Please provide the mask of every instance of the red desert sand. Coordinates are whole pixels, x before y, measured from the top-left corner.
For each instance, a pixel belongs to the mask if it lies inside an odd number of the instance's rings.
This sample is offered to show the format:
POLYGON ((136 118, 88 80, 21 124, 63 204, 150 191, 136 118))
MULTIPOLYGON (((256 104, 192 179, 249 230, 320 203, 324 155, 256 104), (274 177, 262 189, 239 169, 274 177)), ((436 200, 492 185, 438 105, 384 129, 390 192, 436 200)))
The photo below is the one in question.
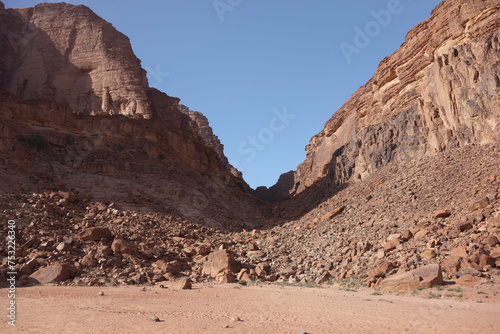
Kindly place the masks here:
MULTIPOLYGON (((445 286, 442 290, 428 289, 400 295, 375 293, 371 290, 348 291, 330 287, 326 288, 281 286, 195 285, 192 290, 175 291, 156 287, 75 287, 41 286, 19 289, 17 298, 18 308, 17 326, 13 328, 4 321, 0 324, 1 333, 177 333, 405 333, 497 333, 500 326, 500 300, 498 284, 488 288, 466 288, 458 294, 445 286)), ((6 295, 1 293, 0 304, 6 305, 6 295)))

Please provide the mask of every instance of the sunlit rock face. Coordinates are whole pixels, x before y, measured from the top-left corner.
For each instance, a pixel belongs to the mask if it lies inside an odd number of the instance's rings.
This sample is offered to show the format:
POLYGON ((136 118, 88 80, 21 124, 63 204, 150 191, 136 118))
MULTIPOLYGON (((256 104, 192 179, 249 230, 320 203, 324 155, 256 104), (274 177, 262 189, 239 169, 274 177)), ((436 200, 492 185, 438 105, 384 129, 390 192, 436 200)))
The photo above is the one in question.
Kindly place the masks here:
POLYGON ((297 169, 293 186, 289 193, 297 193, 320 181, 333 185, 364 178, 393 160, 406 160, 465 145, 497 142, 500 138, 500 7, 498 1, 461 0, 445 0, 434 9, 429 19, 419 24, 407 34, 405 43, 393 54, 382 61, 371 79, 362 87, 327 121, 323 130, 312 138, 307 148, 307 158, 297 169))

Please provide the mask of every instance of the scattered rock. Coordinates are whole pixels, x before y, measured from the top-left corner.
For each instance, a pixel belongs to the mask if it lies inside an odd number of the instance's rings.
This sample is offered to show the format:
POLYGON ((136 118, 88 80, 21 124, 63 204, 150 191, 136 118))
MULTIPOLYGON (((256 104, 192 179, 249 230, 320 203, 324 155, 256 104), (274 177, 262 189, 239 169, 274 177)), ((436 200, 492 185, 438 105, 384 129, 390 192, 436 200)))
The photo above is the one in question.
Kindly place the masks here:
POLYGON ((500 247, 495 247, 497 248, 493 248, 490 252, 490 256, 496 259, 500 259, 500 247))
POLYGON ((134 256, 138 256, 139 252, 137 248, 131 245, 131 244, 120 237, 116 236, 111 246, 112 251, 119 254, 128 254, 134 256))
POLYGON ((460 245, 450 250, 450 255, 454 257, 465 258, 467 258, 468 255, 465 243, 460 245))
POLYGON ((79 238, 84 241, 99 241, 104 238, 110 238, 112 235, 111 231, 107 228, 103 227, 93 227, 88 229, 87 229, 82 232, 79 234, 79 238))
POLYGON ((151 313, 152 314, 149 314, 148 318, 150 322, 160 322, 160 320, 156 315, 151 313))
POLYGON ((394 239, 385 243, 384 247, 384 251, 387 252, 391 251, 395 249, 396 249, 396 247, 400 245, 400 243, 399 239, 394 239))
POLYGON ((480 209, 486 208, 489 204, 489 199, 487 196, 483 196, 483 197, 476 199, 470 204, 469 208, 468 208, 470 212, 473 212, 480 209))
POLYGON ((442 218, 446 218, 452 215, 450 210, 439 210, 435 212, 433 218, 434 216, 434 219, 442 218))
POLYGON ((323 221, 327 221, 332 219, 339 215, 343 212, 345 208, 344 206, 341 206, 322 216, 321 219, 323 221))
POLYGON ((436 253, 434 249, 426 249, 426 250, 420 253, 421 258, 428 259, 432 259, 436 257, 436 253))
POLYGON ((181 278, 181 279, 177 281, 172 283, 170 286, 171 289, 176 290, 188 290, 192 289, 192 284, 190 279, 188 278, 181 278))

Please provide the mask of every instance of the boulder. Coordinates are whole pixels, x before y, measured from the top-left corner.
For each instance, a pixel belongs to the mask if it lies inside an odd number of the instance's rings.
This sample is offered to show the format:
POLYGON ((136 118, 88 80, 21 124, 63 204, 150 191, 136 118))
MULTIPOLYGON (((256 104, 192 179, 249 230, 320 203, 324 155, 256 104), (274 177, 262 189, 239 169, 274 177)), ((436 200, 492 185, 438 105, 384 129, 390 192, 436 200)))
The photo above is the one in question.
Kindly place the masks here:
POLYGON ((427 249, 420 253, 420 257, 426 259, 431 259, 436 257, 436 253, 434 249, 427 249))
POLYGON ((481 209, 486 208, 489 204, 489 199, 487 196, 483 196, 483 197, 476 198, 469 206, 469 211, 472 212, 481 209))
POLYGON ((436 210, 434 214, 434 219, 442 218, 446 218, 452 215, 450 210, 436 210))
POLYGON ((320 284, 327 283, 330 278, 330 274, 327 272, 325 272, 325 273, 319 276, 315 281, 315 283, 319 285, 320 284))
POLYGON ((330 220, 339 215, 343 212, 345 208, 344 206, 341 206, 324 215, 321 218, 322 221, 326 221, 330 220))
POLYGON ((269 264, 264 262, 265 263, 260 263, 256 266, 255 271, 258 277, 259 276, 266 276, 269 269, 269 264))
POLYGON ((72 250, 73 248, 70 243, 64 242, 62 242, 58 244, 56 248, 59 252, 67 252, 72 250))
POLYGON ((485 243, 491 247, 492 247, 499 243, 499 242, 496 236, 494 235, 490 235, 486 238, 485 243))
POLYGON ((19 272, 22 275, 28 275, 32 273, 35 268, 38 264, 38 260, 37 262, 36 259, 31 259, 28 261, 20 267, 19 272))
POLYGON ((245 281, 249 282, 254 280, 253 279, 251 275, 249 274, 247 269, 241 269, 237 276, 237 280, 240 281, 245 281))
POLYGON ((457 285, 464 287, 468 287, 481 285, 487 281, 487 279, 482 277, 474 276, 470 274, 468 274, 461 276, 456 282, 457 285))
POLYGON ((180 262, 176 261, 173 261, 167 262, 164 260, 157 260, 154 265, 164 274, 168 273, 173 275, 177 274, 181 270, 181 266, 180 262))
POLYGON ((133 246, 128 242, 123 239, 116 237, 111 246, 111 248, 115 253, 124 254, 128 254, 134 256, 138 256, 139 252, 137 248, 133 246))
POLYGON ((449 274, 453 274, 457 273, 460 269, 461 259, 461 257, 455 256, 451 256, 444 260, 441 265, 443 271, 449 274))
POLYGON ((385 279, 381 282, 380 287, 383 292, 387 292, 408 291, 415 290, 419 288, 430 288, 437 285, 443 284, 443 278, 440 265, 436 264, 432 264, 411 271, 391 276, 385 279))
POLYGON ((81 240, 86 241, 99 241, 103 238, 110 238, 112 235, 111 231, 107 228, 101 227, 93 227, 88 229, 87 229, 80 233, 79 236, 81 240))
POLYGON ((480 267, 485 268, 486 266, 490 266, 495 267, 495 262, 496 264, 495 258, 486 254, 480 254, 479 257, 479 263, 480 267))
POLYGON ((500 247, 495 247, 497 248, 493 248, 490 252, 490 256, 496 259, 500 259, 500 247))
POLYGON ((91 254, 88 254, 84 256, 80 261, 81 264, 86 267, 94 267, 97 265, 97 261, 95 259, 91 254))
POLYGON ((394 240, 387 241, 384 246, 384 251, 387 252, 388 252, 392 250, 396 249, 397 246, 401 244, 400 243, 399 239, 392 239, 394 240))
POLYGON ((187 290, 192 288, 192 284, 190 279, 188 278, 182 278, 177 281, 173 282, 170 284, 170 288, 174 290, 187 290))
POLYGON ((214 278, 218 276, 221 273, 227 272, 234 273, 238 273, 240 269, 240 264, 235 260, 235 256, 233 252, 228 250, 218 250, 209 254, 203 266, 202 273, 209 275, 214 278))
POLYGON ((460 245, 454 248, 449 251, 450 255, 453 257, 467 258, 468 254, 467 252, 466 245, 464 244, 460 244, 460 245))
POLYGON ((41 268, 34 273, 29 276, 29 281, 35 284, 46 284, 50 282, 58 282, 66 280, 70 278, 71 272, 67 265, 55 264, 47 267, 41 268))
POLYGON ((392 262, 388 261, 383 261, 377 265, 378 266, 373 269, 368 271, 367 273, 368 277, 373 278, 371 279, 375 278, 384 277, 386 273, 390 272, 391 270, 395 268, 394 264, 392 262))
POLYGON ((231 283, 235 282, 235 276, 233 273, 229 272, 224 272, 222 273, 221 273, 215 278, 218 283, 231 283))

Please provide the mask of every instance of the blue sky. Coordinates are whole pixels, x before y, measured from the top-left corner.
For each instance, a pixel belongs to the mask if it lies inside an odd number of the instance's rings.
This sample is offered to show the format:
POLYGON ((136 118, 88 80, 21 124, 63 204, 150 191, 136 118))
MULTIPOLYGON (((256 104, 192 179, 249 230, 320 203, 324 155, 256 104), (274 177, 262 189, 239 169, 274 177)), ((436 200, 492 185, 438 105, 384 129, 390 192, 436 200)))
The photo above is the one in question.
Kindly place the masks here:
MULTIPOLYGON (((349 97, 373 75, 379 62, 399 48, 409 30, 429 16, 432 9, 442 1, 434 0, 364 0, 344 1, 322 0, 201 0, 197 1, 179 0, 146 1, 132 0, 70 0, 66 3, 86 5, 129 37, 134 51, 149 74, 150 85, 181 99, 181 103, 206 115, 215 133, 225 146, 225 154, 234 165, 243 172, 245 180, 253 187, 274 185, 280 174, 295 169, 305 158, 305 148, 312 136, 322 130, 324 124, 349 97)), ((21 0, 3 0, 6 7, 30 7, 43 1, 21 0)))

